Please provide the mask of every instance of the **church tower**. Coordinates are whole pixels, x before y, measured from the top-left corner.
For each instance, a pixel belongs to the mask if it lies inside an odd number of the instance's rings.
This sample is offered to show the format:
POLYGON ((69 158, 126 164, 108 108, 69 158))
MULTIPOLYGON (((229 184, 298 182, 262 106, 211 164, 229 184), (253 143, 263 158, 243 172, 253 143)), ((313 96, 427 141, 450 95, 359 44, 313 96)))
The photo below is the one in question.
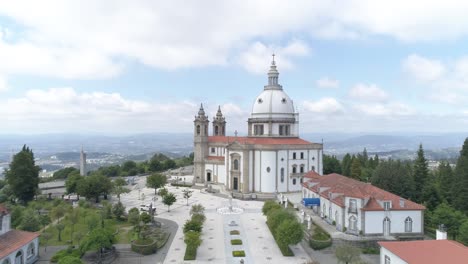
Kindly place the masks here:
POLYGON ((204 182, 205 159, 208 155, 208 130, 209 122, 208 118, 205 114, 202 103, 201 105, 198 114, 195 118, 194 123, 194 180, 199 183, 204 182))
POLYGON ((216 115, 217 116, 213 118, 213 136, 225 136, 226 125, 225 116, 224 118, 219 105, 218 110, 216 115))
POLYGON ((81 148, 80 157, 80 175, 82 176, 86 176, 87 171, 86 170, 86 154, 83 149, 83 147, 81 148))

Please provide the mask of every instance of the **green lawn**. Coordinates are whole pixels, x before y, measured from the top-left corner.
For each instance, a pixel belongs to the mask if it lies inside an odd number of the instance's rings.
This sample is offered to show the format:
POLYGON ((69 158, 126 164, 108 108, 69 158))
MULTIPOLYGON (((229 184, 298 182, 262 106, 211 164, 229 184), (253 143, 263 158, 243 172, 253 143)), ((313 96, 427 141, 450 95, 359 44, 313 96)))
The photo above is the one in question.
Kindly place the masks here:
MULTIPOLYGON (((132 238, 132 228, 130 224, 126 222, 121 222, 114 219, 104 219, 104 226, 112 230, 118 231, 116 238, 116 243, 128 244, 132 238)), ((72 240, 71 235, 72 226, 70 222, 65 219, 60 220, 65 226, 61 233, 61 241, 58 241, 58 231, 55 225, 51 225, 45 230, 53 235, 47 243, 47 245, 53 246, 60 245, 69 245, 69 242, 72 240)), ((81 209, 86 210, 86 214, 81 213, 78 223, 74 227, 74 234, 81 232, 85 236, 89 230, 88 223, 97 220, 97 225, 100 226, 101 224, 101 217, 99 213, 99 210, 90 208, 90 209, 81 209)), ((43 246, 45 242, 42 238, 39 243, 43 246)), ((77 245, 78 241, 73 238, 73 244, 77 245)))

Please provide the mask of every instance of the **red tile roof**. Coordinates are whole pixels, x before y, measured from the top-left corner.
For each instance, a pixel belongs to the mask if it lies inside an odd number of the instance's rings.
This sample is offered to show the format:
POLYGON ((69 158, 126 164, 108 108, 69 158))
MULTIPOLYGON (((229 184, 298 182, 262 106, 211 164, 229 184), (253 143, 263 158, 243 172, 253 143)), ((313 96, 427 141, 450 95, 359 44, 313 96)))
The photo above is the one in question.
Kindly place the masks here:
POLYGON ((377 201, 391 201, 393 207, 389 210, 424 210, 425 207, 416 203, 402 198, 396 195, 381 189, 368 183, 366 183, 341 175, 335 173, 322 176, 312 171, 306 174, 303 186, 317 193, 322 189, 321 196, 327 199, 332 195, 336 197, 333 200, 337 205, 345 207, 344 196, 364 199, 368 201, 366 205, 360 210, 369 211, 383 211, 384 209, 377 201), (308 185, 308 182, 317 183, 312 186, 308 185), (400 201, 403 201, 403 206, 400 206, 400 201))
POLYGON ((207 159, 209 160, 224 161, 225 159, 225 157, 223 156, 208 156, 207 159))
POLYGON ((453 264, 468 264, 468 248, 457 242, 450 240, 421 240, 419 241, 378 242, 379 245, 387 249, 405 261, 410 264, 438 264, 442 263, 453 264))
POLYGON ((236 142, 240 144, 269 145, 308 145, 314 143, 298 138, 288 138, 254 137, 243 137, 221 136, 210 136, 207 140, 211 143, 227 143, 225 144, 236 142))
POLYGON ((0 259, 12 253, 30 242, 39 236, 39 233, 35 233, 17 230, 11 230, 6 233, 0 236, 0 259))

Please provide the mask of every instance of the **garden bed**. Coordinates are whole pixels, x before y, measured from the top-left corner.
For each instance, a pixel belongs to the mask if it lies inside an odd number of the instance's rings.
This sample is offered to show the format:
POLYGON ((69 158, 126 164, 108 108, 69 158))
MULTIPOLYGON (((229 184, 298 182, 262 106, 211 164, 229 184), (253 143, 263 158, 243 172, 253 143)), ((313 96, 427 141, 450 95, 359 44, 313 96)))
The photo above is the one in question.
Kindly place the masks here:
POLYGON ((245 257, 245 251, 241 250, 236 250, 238 251, 232 251, 233 258, 234 257, 245 257))
POLYGON ((243 243, 241 239, 232 239, 231 241, 231 245, 242 245, 243 243))

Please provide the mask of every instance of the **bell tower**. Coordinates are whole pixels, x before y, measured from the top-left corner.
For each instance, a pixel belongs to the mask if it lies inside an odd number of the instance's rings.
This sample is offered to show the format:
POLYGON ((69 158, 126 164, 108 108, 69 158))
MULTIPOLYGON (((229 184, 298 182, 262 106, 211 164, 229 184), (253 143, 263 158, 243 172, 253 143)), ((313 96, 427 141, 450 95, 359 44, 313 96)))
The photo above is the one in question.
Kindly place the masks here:
POLYGON ((217 116, 213 118, 213 123, 212 121, 213 127, 213 136, 225 136, 226 131, 226 125, 225 116, 224 118, 219 105, 218 110, 216 115, 217 116))
POLYGON ((201 105, 198 114, 195 118, 194 123, 194 181, 200 183, 204 182, 205 166, 205 159, 208 155, 208 130, 209 122, 208 118, 205 113, 202 103, 201 105))

